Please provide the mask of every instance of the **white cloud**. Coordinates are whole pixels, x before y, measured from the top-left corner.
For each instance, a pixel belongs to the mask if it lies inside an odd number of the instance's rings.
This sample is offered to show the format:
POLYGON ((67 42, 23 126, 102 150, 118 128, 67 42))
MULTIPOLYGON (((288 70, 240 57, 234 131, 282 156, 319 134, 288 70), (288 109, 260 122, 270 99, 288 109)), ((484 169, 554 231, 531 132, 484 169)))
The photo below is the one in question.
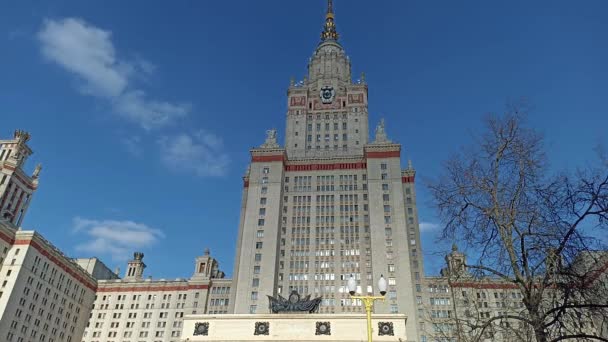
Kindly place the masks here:
POLYGON ((419 228, 421 232, 427 232, 439 230, 441 228, 439 224, 428 222, 420 222, 419 224, 419 228))
POLYGON ((76 250, 87 253, 91 255, 110 255, 114 261, 125 261, 133 251, 155 244, 160 239, 165 237, 161 230, 150 227, 144 224, 131 221, 99 220, 93 220, 77 217, 73 219, 73 228, 76 233, 83 233, 88 236, 88 240, 75 246, 76 250))
POLYGON ((220 137, 205 131, 201 131, 193 135, 185 134, 181 134, 169 137, 165 136, 159 140, 161 160, 166 166, 175 171, 187 171, 192 172, 199 176, 223 176, 227 170, 230 160, 227 154, 223 150, 223 143, 220 137))
POLYGON ((78 77, 82 84, 80 90, 87 94, 108 100, 117 113, 147 129, 164 126, 178 118, 187 115, 190 109, 189 105, 155 100, 147 98, 144 91, 133 86, 131 81, 134 77, 143 78, 154 71, 155 66, 142 58, 137 58, 134 62, 120 59, 117 54, 111 39, 111 32, 93 26, 81 19, 75 18, 67 18, 59 20, 45 20, 41 29, 38 33, 38 37, 44 57, 57 64, 78 77))

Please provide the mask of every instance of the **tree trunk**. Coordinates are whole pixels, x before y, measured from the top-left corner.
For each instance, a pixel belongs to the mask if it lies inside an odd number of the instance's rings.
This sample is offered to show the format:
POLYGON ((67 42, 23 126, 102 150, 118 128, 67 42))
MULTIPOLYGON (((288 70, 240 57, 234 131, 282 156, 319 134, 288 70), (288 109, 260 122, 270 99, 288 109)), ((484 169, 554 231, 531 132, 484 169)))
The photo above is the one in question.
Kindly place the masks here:
POLYGON ((534 329, 535 331, 536 342, 547 342, 548 340, 547 334, 542 324, 538 324, 540 325, 536 325, 534 329))

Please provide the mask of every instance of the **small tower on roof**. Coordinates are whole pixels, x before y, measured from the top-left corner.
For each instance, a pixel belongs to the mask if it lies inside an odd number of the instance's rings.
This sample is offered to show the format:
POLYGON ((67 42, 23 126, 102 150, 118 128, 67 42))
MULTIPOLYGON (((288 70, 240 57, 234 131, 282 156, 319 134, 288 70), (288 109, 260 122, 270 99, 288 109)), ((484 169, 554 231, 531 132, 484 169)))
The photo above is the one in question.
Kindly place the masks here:
POLYGON ((129 280, 139 280, 143 279, 143 272, 146 267, 145 263, 143 261, 144 253, 140 252, 135 252, 134 257, 130 262, 129 260, 127 267, 127 271, 124 279, 129 280))
POLYGON ((22 130, 14 130, 13 139, 7 140, 0 140, 0 219, 9 221, 16 226, 20 226, 31 201, 31 197, 38 187, 39 176, 42 168, 40 164, 37 165, 32 175, 28 175, 24 170, 24 166, 28 158, 33 152, 27 144, 30 138, 30 134, 22 130))
POLYGON ((215 258, 211 257, 209 248, 204 248, 204 256, 198 256, 195 260, 195 268, 194 273, 191 280, 206 281, 215 278, 224 278, 224 272, 219 270, 219 264, 215 258))

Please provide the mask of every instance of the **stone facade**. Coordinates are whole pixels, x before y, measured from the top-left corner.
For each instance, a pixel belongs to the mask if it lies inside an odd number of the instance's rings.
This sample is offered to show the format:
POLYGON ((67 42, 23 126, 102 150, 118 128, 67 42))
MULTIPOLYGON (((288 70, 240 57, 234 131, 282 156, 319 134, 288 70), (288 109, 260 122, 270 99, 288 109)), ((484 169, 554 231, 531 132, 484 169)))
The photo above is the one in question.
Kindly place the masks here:
MULTIPOLYGON (((304 341, 327 341, 358 342, 364 340, 367 335, 367 324, 365 315, 353 314, 259 314, 253 315, 243 314, 217 316, 209 315, 190 315, 184 319, 184 340, 191 341, 235 342, 240 341, 304 341)), ((372 318, 373 336, 373 341, 407 341, 405 315, 395 314, 382 315, 378 314, 372 318)))
POLYGON ((74 262, 36 232, 19 230, 8 221, 0 221, 0 340, 12 342, 37 341, 60 342, 58 341, 75 342, 79 341, 87 323, 91 307, 95 298, 96 280, 74 262))
POLYGON ((98 279, 97 290, 89 321, 82 337, 82 342, 154 341, 171 342, 181 341, 183 317, 189 314, 223 314, 232 312, 232 304, 229 297, 232 285, 230 279, 224 279, 224 273, 220 271, 218 263, 206 249, 204 255, 195 258, 195 268, 191 278, 171 280, 144 278, 144 253, 135 253, 133 259, 128 262, 124 278, 120 279, 98 279))
POLYGON ((275 129, 268 131, 266 141, 259 147, 251 150, 251 163, 244 177, 239 232, 233 277, 235 289, 232 294, 235 314, 268 314, 267 296, 285 295, 295 290, 304 295, 323 296, 320 313, 336 314, 364 312, 361 301, 350 299, 345 282, 352 275, 357 279, 360 293, 371 293, 381 274, 386 277, 389 285, 387 300, 376 304, 375 313, 400 313, 408 316, 407 330, 410 340, 417 340, 417 305, 414 298, 422 289, 423 264, 414 187, 415 171, 412 167, 402 168, 401 145, 389 140, 383 121, 379 124, 373 142, 369 139, 368 86, 364 78, 352 81, 350 60, 337 39, 333 10, 330 6, 320 43, 313 53, 308 65, 308 77, 299 82, 292 81, 287 91, 286 135, 284 147, 277 142, 275 129))
MULTIPOLYGON (((481 333, 481 329, 471 329, 472 324, 479 326, 492 318, 506 315, 521 316, 525 309, 520 290, 516 285, 497 278, 486 278, 480 279, 471 275, 466 268, 466 256, 454 246, 452 252, 446 256, 446 266, 439 276, 426 276, 423 296, 417 296, 418 303, 424 304, 420 310, 422 333, 426 341, 458 342, 475 341, 498 341, 502 342, 535 341, 533 332, 528 325, 514 319, 503 319, 497 320, 481 333)), ((597 273, 597 277, 591 285, 603 287, 604 298, 608 298, 607 276, 608 264, 608 252, 595 252, 592 258, 586 252, 577 259, 579 266, 597 273)), ((583 312, 583 316, 576 318, 580 321, 566 328, 576 331, 607 337, 606 318, 583 312)), ((554 331, 555 336, 560 336, 560 332, 554 331)))

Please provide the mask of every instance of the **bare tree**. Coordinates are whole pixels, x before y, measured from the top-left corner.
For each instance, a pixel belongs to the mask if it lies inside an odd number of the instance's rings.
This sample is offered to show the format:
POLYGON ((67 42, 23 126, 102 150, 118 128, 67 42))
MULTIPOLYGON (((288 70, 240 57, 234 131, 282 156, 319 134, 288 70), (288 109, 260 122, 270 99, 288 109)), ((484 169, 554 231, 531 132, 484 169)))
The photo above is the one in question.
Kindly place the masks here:
POLYGON ((443 239, 464 243, 469 251, 473 251, 466 266, 474 275, 481 277, 494 277, 515 286, 521 294, 524 306, 519 313, 499 315, 471 325, 473 329, 486 329, 497 321, 508 319, 520 322, 531 330, 536 341, 587 340, 607 341, 604 322, 598 327, 598 318, 608 317, 608 299, 607 284, 608 258, 605 252, 595 252, 606 248, 595 236, 608 236, 608 159, 600 153, 596 165, 576 172, 553 173, 548 169, 542 138, 537 132, 525 125, 522 106, 510 106, 504 115, 489 115, 485 121, 486 127, 485 133, 478 137, 476 143, 447 161, 442 176, 429 184, 440 218, 445 225, 442 234, 443 239), (595 318, 595 325, 589 322, 595 318))

